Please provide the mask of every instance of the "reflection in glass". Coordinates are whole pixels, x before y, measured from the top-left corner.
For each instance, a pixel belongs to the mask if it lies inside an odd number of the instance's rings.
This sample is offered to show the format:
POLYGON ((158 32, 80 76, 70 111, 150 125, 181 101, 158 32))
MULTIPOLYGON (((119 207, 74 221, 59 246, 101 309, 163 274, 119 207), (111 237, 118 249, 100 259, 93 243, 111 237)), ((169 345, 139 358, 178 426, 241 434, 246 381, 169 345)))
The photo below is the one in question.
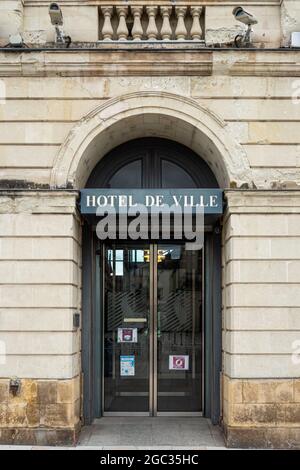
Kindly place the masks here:
POLYGON ((156 325, 157 350, 157 375, 151 376, 152 384, 157 380, 157 412, 201 412, 202 406, 202 251, 185 251, 185 244, 158 244, 156 260, 151 261, 149 245, 117 243, 106 246, 104 257, 105 271, 104 314, 104 412, 152 412, 154 404, 149 402, 150 392, 149 372, 155 356, 150 354, 150 341, 153 348, 156 348, 155 335, 150 336, 151 325, 156 325), (154 292, 150 293, 150 277, 154 279, 157 272, 157 305, 150 311, 150 298, 154 298, 154 292), (130 366, 125 372, 122 367, 124 356, 130 366))
POLYGON ((119 244, 108 246, 105 250, 105 284, 104 347, 104 412, 149 411, 149 287, 150 282, 149 263, 144 261, 144 246, 137 248, 119 244), (123 356, 129 356, 134 363, 134 374, 132 369, 124 372, 129 375, 122 375, 121 368, 121 362, 123 356), (132 329, 137 328, 137 342, 118 342, 118 329, 122 329, 124 341, 134 337, 132 329))
POLYGON ((202 369, 201 365, 202 319, 202 297, 201 286, 202 260, 202 251, 186 251, 183 245, 158 245, 158 252, 163 253, 157 266, 157 294, 158 298, 157 311, 157 340, 158 344, 157 357, 157 411, 174 412, 190 412, 201 411, 202 406, 201 399, 201 379, 202 369))
POLYGON ((195 188, 196 184, 194 180, 186 170, 180 166, 168 160, 161 160, 161 170, 162 188, 175 188, 179 187, 184 188, 195 188))
POLYGON ((123 166, 118 170, 114 174, 109 181, 108 187, 117 188, 142 188, 142 160, 136 160, 123 166))

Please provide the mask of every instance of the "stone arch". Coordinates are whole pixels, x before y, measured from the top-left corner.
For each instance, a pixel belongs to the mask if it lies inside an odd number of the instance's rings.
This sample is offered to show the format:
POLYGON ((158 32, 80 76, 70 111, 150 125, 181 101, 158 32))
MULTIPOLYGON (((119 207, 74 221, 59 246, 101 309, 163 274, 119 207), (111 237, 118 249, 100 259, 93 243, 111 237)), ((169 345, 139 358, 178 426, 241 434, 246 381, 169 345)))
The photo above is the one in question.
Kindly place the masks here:
POLYGON ((152 136, 166 138, 179 142, 190 148, 204 159, 212 169, 221 187, 225 188, 233 184, 239 186, 246 183, 250 184, 250 168, 245 152, 242 147, 231 135, 225 122, 212 112, 199 104, 195 100, 178 95, 164 92, 137 92, 124 95, 108 100, 82 118, 73 128, 62 145, 56 158, 51 176, 51 187, 56 188, 74 187, 78 189, 84 186, 89 175, 98 161, 113 148, 124 142, 140 137, 148 137, 152 136))

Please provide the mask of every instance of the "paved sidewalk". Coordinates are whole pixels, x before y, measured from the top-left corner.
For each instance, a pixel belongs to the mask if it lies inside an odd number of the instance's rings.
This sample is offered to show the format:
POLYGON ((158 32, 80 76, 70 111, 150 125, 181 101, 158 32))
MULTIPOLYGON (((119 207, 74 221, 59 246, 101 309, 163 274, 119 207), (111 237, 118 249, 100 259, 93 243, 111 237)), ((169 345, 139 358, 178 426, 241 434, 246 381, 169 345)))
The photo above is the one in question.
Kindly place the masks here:
POLYGON ((79 440, 78 445, 74 447, 54 447, 32 446, 0 446, 0 450, 22 450, 26 449, 31 450, 55 449, 64 450, 85 450, 87 449, 98 450, 196 450, 225 449, 224 440, 219 427, 212 425, 208 419, 196 417, 154 417, 105 417, 95 421, 93 425, 84 427, 81 433, 79 440))
POLYGON ((111 417, 105 417, 98 420, 91 426, 85 427, 82 432, 79 441, 79 446, 97 446, 113 448, 132 446, 142 448, 169 448, 188 447, 192 448, 207 447, 224 447, 224 440, 218 427, 212 426, 209 420, 201 417, 111 417))

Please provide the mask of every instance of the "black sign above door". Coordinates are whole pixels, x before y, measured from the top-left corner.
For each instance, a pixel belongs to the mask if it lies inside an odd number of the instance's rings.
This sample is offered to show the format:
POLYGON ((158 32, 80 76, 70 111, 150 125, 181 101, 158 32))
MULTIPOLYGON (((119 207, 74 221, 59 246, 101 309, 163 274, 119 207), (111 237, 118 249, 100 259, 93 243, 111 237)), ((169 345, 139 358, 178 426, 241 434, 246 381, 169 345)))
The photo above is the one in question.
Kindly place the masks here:
POLYGON ((169 189, 138 189, 86 188, 81 191, 80 208, 81 214, 96 214, 98 208, 102 211, 114 209, 118 213, 122 210, 137 207, 140 205, 145 206, 149 211, 158 211, 166 205, 170 207, 179 207, 183 212, 188 211, 196 211, 198 208, 203 209, 204 214, 217 214, 221 215, 223 212, 223 191, 220 189, 187 189, 183 188, 169 189))

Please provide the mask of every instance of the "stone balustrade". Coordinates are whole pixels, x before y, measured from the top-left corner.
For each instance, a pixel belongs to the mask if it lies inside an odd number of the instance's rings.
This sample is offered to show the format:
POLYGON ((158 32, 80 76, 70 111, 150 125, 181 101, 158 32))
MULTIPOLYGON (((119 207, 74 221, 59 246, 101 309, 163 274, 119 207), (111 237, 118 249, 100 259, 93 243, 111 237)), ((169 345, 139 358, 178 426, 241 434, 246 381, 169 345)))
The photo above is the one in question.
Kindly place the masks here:
POLYGON ((199 41, 203 40, 204 7, 195 5, 178 5, 167 4, 151 5, 131 3, 129 1, 126 5, 122 4, 107 5, 106 3, 100 7, 100 35, 99 39, 105 41, 154 41, 159 40, 166 41, 170 40, 187 41, 199 41))

